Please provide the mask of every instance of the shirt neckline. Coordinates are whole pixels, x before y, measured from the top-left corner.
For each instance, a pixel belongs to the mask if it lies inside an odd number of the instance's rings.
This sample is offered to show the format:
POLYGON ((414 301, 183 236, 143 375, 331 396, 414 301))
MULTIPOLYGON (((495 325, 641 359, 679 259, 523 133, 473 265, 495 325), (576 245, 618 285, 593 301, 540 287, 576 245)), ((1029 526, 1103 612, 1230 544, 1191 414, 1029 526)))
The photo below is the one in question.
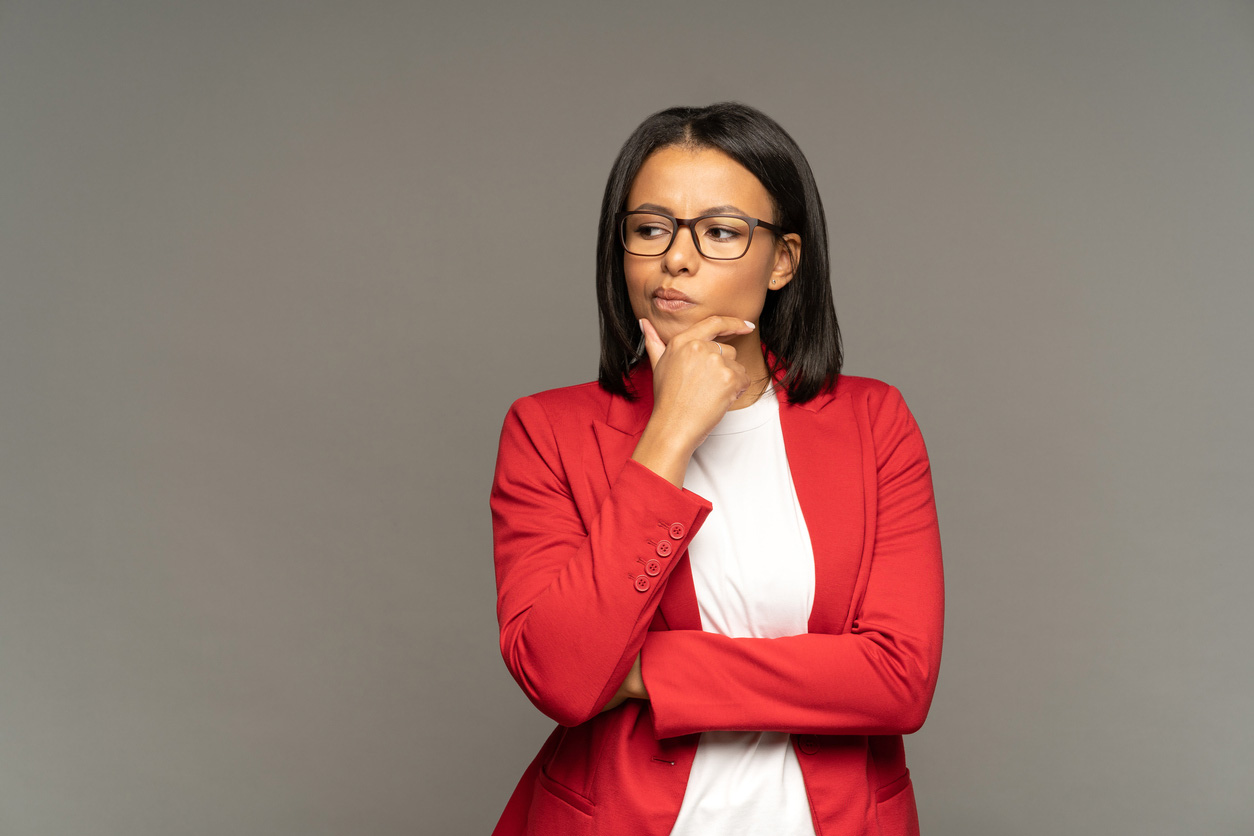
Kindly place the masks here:
POLYGON ((710 436, 720 436, 746 432, 757 428, 767 423, 778 414, 778 401, 774 385, 768 385, 759 398, 751 405, 742 409, 728 411, 709 433, 710 436))

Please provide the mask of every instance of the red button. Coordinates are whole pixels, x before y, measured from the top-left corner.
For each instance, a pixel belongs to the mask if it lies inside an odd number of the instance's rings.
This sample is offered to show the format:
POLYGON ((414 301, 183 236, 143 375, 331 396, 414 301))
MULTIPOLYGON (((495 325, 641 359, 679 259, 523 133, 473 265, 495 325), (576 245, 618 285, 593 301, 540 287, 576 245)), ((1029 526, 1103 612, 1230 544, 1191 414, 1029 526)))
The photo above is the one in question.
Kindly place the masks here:
POLYGON ((686 532, 685 526, 682 523, 676 522, 670 526, 669 533, 670 538, 674 540, 682 540, 686 532))
POLYGON ((645 571, 649 576, 654 577, 658 576, 660 574, 662 567, 661 562, 655 559, 650 559, 645 565, 645 571))
POLYGON ((634 585, 638 592, 646 592, 650 587, 649 579, 644 575, 640 575, 636 577, 634 585))
POLYGON ((816 736, 812 735, 801 735, 799 741, 801 750, 805 753, 811 755, 816 754, 819 750, 819 745, 816 736))
POLYGON ((668 557, 672 552, 672 542, 663 538, 656 546, 656 553, 662 557, 668 557))

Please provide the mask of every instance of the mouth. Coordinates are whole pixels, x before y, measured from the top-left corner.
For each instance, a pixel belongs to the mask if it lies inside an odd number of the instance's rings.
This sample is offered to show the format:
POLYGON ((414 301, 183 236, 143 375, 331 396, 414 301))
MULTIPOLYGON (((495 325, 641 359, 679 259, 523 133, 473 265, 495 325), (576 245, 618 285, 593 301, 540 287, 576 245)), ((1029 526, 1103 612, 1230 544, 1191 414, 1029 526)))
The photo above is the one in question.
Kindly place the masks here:
POLYGON ((679 291, 672 288, 659 288, 652 293, 652 302, 654 307, 660 310, 668 312, 677 312, 693 307, 696 303, 691 298, 679 291))

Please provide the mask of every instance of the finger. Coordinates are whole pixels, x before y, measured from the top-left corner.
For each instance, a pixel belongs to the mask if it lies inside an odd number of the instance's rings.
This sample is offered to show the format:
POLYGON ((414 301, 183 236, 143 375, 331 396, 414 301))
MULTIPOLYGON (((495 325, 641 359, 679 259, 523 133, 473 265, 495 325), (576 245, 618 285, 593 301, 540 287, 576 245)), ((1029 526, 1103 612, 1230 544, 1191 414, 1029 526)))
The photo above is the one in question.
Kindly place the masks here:
POLYGON ((713 340, 717 337, 748 334, 755 330, 753 323, 733 317, 725 316, 711 316, 695 324, 680 334, 676 335, 675 339, 694 340, 713 340))
POLYGON ((666 346, 660 338, 651 322, 647 319, 640 319, 639 323, 645 339, 645 347, 650 361, 651 367, 656 368, 657 364, 666 348, 666 346))

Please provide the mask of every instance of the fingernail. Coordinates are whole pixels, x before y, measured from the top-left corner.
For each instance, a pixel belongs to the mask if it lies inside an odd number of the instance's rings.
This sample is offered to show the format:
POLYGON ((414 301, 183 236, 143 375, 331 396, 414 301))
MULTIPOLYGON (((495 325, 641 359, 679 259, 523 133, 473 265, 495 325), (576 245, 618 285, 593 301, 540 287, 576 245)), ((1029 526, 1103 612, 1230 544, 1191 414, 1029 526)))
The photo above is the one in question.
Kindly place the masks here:
POLYGON ((744 320, 745 325, 751 328, 751 329, 755 329, 756 327, 754 323, 746 320, 745 322, 744 320))

